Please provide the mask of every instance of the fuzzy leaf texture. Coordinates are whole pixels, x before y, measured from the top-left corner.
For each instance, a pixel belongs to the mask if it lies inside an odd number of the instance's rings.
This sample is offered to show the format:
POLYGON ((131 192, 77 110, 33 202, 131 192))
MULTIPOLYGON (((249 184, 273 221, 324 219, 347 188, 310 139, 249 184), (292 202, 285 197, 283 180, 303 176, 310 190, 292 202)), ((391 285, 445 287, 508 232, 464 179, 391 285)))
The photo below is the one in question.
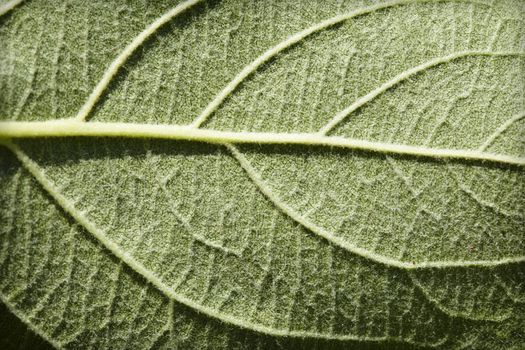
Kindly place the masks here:
POLYGON ((525 94, 525 2, 521 0, 333 0, 220 0, 156 1, 5 0, 0 3, 0 295, 0 344, 6 348, 30 348, 35 339, 41 346, 78 349, 525 349, 525 142, 524 138, 525 94))

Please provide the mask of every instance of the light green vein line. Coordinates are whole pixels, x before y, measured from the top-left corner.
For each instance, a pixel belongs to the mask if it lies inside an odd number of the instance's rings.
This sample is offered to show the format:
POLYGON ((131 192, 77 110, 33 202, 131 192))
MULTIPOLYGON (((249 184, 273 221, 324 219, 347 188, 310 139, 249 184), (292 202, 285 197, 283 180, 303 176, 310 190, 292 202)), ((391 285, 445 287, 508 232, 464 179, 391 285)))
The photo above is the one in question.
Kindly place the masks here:
POLYGON ((110 65, 105 72, 102 78, 94 89, 85 103, 80 109, 75 118, 80 121, 86 120, 88 115, 105 90, 110 81, 116 74, 120 68, 135 50, 140 46, 153 34, 162 26, 176 16, 202 0, 188 0, 178 5, 164 14, 153 22, 132 41, 119 55, 110 65))
POLYGON ((1 16, 8 12, 18 5, 24 1, 22 0, 10 0, 12 1, 8 1, 2 4, 0 4, 0 16, 1 16))
POLYGON ((348 13, 335 16, 312 26, 291 36, 277 45, 271 48, 258 57, 252 62, 243 68, 233 80, 220 92, 216 96, 205 108, 197 118, 192 122, 191 126, 196 128, 202 125, 208 118, 222 103, 237 87, 244 79, 253 73, 266 62, 284 50, 296 44, 305 38, 317 32, 331 27, 346 20, 387 8, 395 6, 404 5, 413 3, 436 2, 461 2, 476 3, 486 5, 484 2, 472 0, 394 0, 359 9, 348 13))
POLYGON ((476 321, 503 322, 508 319, 512 316, 511 312, 506 313, 505 315, 499 316, 492 315, 488 316, 482 316, 470 315, 464 312, 455 311, 443 305, 438 299, 433 297, 425 286, 422 285, 417 277, 413 272, 408 274, 412 282, 419 290, 431 304, 445 314, 451 317, 456 318, 468 319, 476 321))
POLYGON ((493 134, 489 136, 485 142, 478 148, 478 152, 479 151, 483 152, 502 134, 513 124, 518 121, 524 118, 525 118, 525 111, 522 111, 512 117, 495 130, 493 134))
POLYGON ((86 123, 69 119, 37 122, 0 122, 0 139, 59 137, 117 137, 184 140, 220 144, 228 143, 241 144, 271 144, 338 147, 371 152, 389 154, 407 155, 440 159, 460 159, 525 166, 525 158, 483 152, 476 150, 448 149, 430 148, 422 146, 416 146, 378 142, 334 136, 327 136, 311 133, 232 132, 206 129, 197 129, 186 126, 154 124, 95 122, 86 123))
POLYGON ((333 128, 341 122, 349 115, 356 110, 372 100, 379 95, 407 79, 432 67, 447 63, 463 57, 474 56, 489 56, 494 57, 513 56, 517 56, 521 57, 525 56, 525 52, 503 52, 481 51, 463 51, 461 52, 457 52, 441 57, 435 58, 420 65, 411 68, 401 73, 374 90, 358 99, 348 107, 338 112, 319 132, 320 134, 325 135, 329 133, 333 128))
POLYGON ((433 261, 416 263, 406 262, 394 259, 375 253, 354 245, 319 226, 306 218, 279 198, 266 184, 255 169, 251 165, 247 158, 233 145, 224 144, 241 165, 251 179, 268 198, 282 211, 294 220, 306 228, 330 241, 346 250, 354 253, 365 258, 382 264, 388 266, 411 270, 427 268, 443 268, 456 267, 479 266, 495 266, 525 261, 525 256, 521 256, 496 260, 462 261, 433 261))
MULTIPOLYGON (((7 140, 0 140, 0 144, 8 148, 18 159, 24 167, 56 202, 65 211, 97 239, 113 254, 155 287, 166 296, 199 312, 227 323, 243 328, 265 334, 276 336, 298 338, 312 338, 332 340, 368 341, 373 342, 392 341, 402 343, 409 343, 428 346, 430 344, 410 341, 396 337, 362 337, 351 335, 332 334, 304 331, 294 331, 265 326, 244 320, 240 318, 220 312, 209 307, 201 305, 191 299, 177 293, 171 286, 167 285, 164 281, 109 238, 104 231, 95 225, 83 212, 79 211, 69 199, 64 196, 50 179, 45 175, 44 171, 15 144, 7 140)), ((431 344, 436 346, 440 344, 431 344)))
POLYGON ((7 297, 0 293, 0 301, 6 306, 9 311, 13 314, 20 320, 34 333, 39 336, 50 344, 57 349, 61 349, 64 347, 60 343, 47 336, 46 333, 36 326, 20 311, 15 306, 11 304, 7 297))

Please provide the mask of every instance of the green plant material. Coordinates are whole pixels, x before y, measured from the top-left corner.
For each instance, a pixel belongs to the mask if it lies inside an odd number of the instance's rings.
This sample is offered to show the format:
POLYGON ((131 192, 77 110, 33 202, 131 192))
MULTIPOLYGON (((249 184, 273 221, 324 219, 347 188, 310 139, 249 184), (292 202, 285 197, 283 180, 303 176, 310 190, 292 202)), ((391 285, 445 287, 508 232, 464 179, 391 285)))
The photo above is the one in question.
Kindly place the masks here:
POLYGON ((0 5, 0 297, 0 345, 23 348, 39 337, 55 348, 212 349, 417 349, 521 349, 525 347, 525 173, 524 112, 525 4, 522 0, 256 1, 65 1, 8 1, 0 5), (24 323, 11 325, 14 317, 24 323))

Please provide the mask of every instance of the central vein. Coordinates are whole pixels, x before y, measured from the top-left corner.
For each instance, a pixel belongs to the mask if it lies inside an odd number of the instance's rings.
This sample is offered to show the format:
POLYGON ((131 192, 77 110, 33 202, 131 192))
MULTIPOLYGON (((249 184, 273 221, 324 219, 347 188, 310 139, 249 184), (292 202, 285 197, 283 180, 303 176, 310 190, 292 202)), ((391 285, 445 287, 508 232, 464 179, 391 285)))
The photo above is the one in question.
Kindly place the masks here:
POLYGON ((194 128, 189 126, 154 124, 95 122, 86 123, 70 119, 64 120, 33 122, 24 122, 10 121, 0 122, 0 141, 17 138, 72 137, 117 137, 184 140, 220 144, 228 143, 237 144, 273 144, 338 147, 379 153, 408 155, 444 159, 457 159, 474 160, 509 164, 525 166, 525 158, 484 152, 476 150, 432 148, 412 145, 388 143, 332 136, 327 136, 317 133, 285 133, 263 132, 236 132, 194 128))

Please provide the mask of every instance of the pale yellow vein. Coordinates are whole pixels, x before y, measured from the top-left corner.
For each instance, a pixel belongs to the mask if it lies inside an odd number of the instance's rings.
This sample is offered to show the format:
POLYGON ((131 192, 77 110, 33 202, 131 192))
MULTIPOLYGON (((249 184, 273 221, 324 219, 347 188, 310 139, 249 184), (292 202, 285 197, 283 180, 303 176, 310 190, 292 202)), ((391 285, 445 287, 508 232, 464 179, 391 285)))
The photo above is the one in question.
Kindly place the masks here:
POLYGON ((264 181, 256 170, 251 165, 247 158, 234 146, 230 144, 224 144, 241 165, 251 179, 261 191, 267 197, 282 211, 295 221, 313 232, 346 250, 370 260, 389 266, 410 270, 426 268, 443 268, 456 267, 479 266, 495 266, 518 262, 525 262, 525 256, 520 256, 509 258, 505 258, 498 260, 458 261, 431 261, 414 263, 402 261, 378 254, 357 246, 317 225, 288 205, 276 194, 272 190, 264 181))
POLYGON ((2 4, 0 4, 0 16, 1 16, 10 11, 15 7, 24 1, 22 0, 10 0, 12 1, 8 1, 2 4))

